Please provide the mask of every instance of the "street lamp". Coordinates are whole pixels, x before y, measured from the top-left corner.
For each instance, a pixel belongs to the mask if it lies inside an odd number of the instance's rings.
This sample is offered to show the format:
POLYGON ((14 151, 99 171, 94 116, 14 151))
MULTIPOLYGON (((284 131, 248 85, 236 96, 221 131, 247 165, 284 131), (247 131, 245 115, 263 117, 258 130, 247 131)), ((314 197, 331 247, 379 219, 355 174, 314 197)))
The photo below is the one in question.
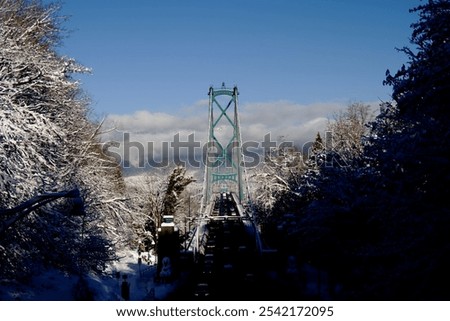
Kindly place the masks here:
POLYGON ((26 217, 28 214, 46 204, 60 198, 69 198, 73 199, 73 208, 80 212, 84 211, 83 201, 77 188, 67 191, 53 193, 49 193, 36 196, 11 209, 0 209, 0 216, 3 217, 11 215, 15 215, 3 222, 0 222, 0 238, 10 228, 18 221, 26 217))

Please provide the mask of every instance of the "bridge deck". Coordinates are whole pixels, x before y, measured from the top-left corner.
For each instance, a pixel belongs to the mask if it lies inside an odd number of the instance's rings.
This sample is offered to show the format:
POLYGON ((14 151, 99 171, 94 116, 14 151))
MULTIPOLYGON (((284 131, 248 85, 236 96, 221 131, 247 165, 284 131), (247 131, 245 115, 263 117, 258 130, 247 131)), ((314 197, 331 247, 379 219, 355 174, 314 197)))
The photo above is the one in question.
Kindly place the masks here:
POLYGON ((262 254, 259 237, 251 217, 245 213, 244 208, 239 209, 232 195, 218 195, 210 205, 208 215, 203 216, 197 229, 198 233, 191 242, 194 254, 194 264, 189 270, 189 276, 183 287, 170 298, 174 300, 271 300, 276 299, 287 300, 290 295, 285 283, 281 284, 273 277, 274 273, 273 267, 280 262, 277 252, 272 255, 262 254))
POLYGON ((196 261, 192 289, 193 298, 204 296, 207 291, 212 298, 220 300, 237 299, 236 295, 244 295, 247 290, 242 288, 242 284, 251 287, 255 281, 259 254, 255 234, 255 230, 250 218, 245 212, 243 207, 236 202, 236 197, 231 193, 221 193, 215 198, 209 209, 209 215, 205 215, 202 226, 199 230, 196 261), (230 289, 234 287, 239 288, 239 293, 229 297, 230 289))

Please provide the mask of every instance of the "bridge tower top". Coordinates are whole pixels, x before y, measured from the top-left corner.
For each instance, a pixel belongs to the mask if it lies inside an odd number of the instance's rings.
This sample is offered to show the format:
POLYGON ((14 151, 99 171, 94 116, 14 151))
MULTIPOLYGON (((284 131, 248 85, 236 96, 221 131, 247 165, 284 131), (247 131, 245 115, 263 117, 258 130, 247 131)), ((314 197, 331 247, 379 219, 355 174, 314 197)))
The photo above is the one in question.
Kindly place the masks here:
POLYGON ((209 132, 205 166, 204 195, 202 206, 206 206, 210 202, 213 194, 221 192, 235 192, 241 203, 244 198, 244 190, 242 170, 242 145, 238 109, 238 97, 239 93, 237 87, 227 88, 223 82, 220 88, 209 87, 209 117, 208 121, 209 125, 208 133, 209 132))

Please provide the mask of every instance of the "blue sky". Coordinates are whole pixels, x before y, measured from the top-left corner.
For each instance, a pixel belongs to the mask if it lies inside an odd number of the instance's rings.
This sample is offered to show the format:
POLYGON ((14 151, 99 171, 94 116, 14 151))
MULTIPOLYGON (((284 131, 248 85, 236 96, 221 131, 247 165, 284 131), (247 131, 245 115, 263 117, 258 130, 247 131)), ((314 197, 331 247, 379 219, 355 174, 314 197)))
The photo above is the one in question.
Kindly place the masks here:
POLYGON ((117 114, 121 115, 144 111, 155 113, 176 114, 206 99, 209 85, 219 87, 224 81, 229 87, 236 85, 240 88, 240 104, 265 103, 285 101, 292 104, 307 105, 322 103, 347 103, 351 101, 371 102, 388 99, 391 89, 382 85, 386 69, 397 70, 407 59, 394 48, 409 45, 410 25, 417 18, 407 10, 421 2, 417 0, 232 0, 225 1, 120 0, 66 0, 62 5, 62 14, 70 16, 64 27, 71 31, 59 50, 93 70, 92 75, 79 77, 83 87, 91 97, 94 113, 100 115, 117 114))

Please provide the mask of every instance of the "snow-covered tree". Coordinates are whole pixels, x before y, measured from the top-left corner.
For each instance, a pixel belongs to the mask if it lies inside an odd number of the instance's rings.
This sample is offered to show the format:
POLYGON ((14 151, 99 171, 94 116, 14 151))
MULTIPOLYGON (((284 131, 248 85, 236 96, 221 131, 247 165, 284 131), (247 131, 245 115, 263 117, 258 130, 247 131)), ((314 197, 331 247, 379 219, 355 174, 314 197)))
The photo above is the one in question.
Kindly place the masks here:
MULTIPOLYGON (((358 103, 348 105, 346 110, 339 113, 329 124, 324 138, 318 133, 307 154, 308 158, 302 162, 303 166, 293 173, 281 162, 279 167, 271 167, 278 170, 278 176, 270 175, 270 171, 264 170, 264 177, 272 178, 266 185, 273 189, 277 187, 273 178, 281 177, 283 182, 281 191, 276 194, 271 193, 273 208, 270 219, 264 230, 265 237, 269 236, 272 241, 267 243, 276 244, 283 253, 293 254, 323 269, 327 266, 334 266, 336 271, 343 268, 343 263, 349 260, 344 260, 359 243, 352 243, 360 237, 361 226, 359 225, 361 211, 364 206, 363 195, 367 192, 364 186, 365 179, 364 175, 363 156, 364 137, 368 132, 367 123, 370 119, 369 105, 358 103), (352 246, 346 247, 342 245, 347 241, 352 246)), ((257 195, 262 195, 261 191, 257 191, 257 195)))
POLYGON ((287 201, 293 197, 295 198, 295 192, 294 187, 298 178, 304 170, 303 157, 301 153, 293 146, 285 146, 281 143, 278 149, 270 151, 265 157, 264 161, 251 171, 250 180, 254 187, 252 193, 252 201, 254 206, 257 211, 257 219, 261 222, 265 221, 273 214, 275 206, 281 206, 280 200, 287 201))
POLYGON ((332 137, 327 137, 327 139, 331 139, 330 146, 334 153, 338 154, 343 161, 349 161, 360 157, 363 152, 364 144, 364 137, 368 135, 369 131, 368 123, 373 120, 370 108, 370 105, 359 103, 352 103, 343 111, 338 112, 334 117, 334 119, 329 121, 326 131, 332 137))
POLYGON ((186 168, 180 166, 176 166, 168 179, 167 185, 163 201, 163 208, 162 215, 175 215, 175 213, 180 204, 180 196, 186 188, 190 183, 194 182, 194 178, 190 176, 186 176, 186 168))
MULTIPOLYGON (((99 152, 98 127, 88 119, 88 99, 83 95, 78 82, 71 77, 76 73, 86 73, 88 69, 78 64, 71 58, 60 56, 56 50, 62 35, 60 25, 62 21, 57 15, 58 9, 56 5, 44 5, 41 1, 9 0, 0 0, 0 208, 11 209, 36 195, 79 188, 85 207, 74 214, 70 200, 61 200, 35 210, 4 233, 0 242, 0 274, 18 278, 25 275, 42 263, 73 271, 101 270, 110 256, 111 251, 110 242, 121 238, 115 230, 120 228, 120 223, 128 213, 120 193, 121 179, 118 166, 99 152)), ((11 211, 3 210, 0 220, 4 221, 16 214, 11 211)))
MULTIPOLYGON (((357 148, 344 150, 348 166, 322 166, 315 182, 320 192, 319 196, 304 208, 298 227, 291 240, 297 244, 299 253, 319 265, 329 269, 329 273, 340 280, 344 287, 343 296, 349 298, 404 299, 427 299, 448 298, 447 290, 450 280, 446 272, 449 267, 445 259, 449 254, 450 239, 444 227, 450 224, 448 200, 449 172, 449 146, 446 142, 449 135, 449 121, 447 109, 449 104, 449 72, 450 53, 449 40, 450 1, 429 1, 411 11, 419 14, 419 22, 413 24, 412 44, 416 45, 415 49, 402 48, 410 61, 394 75, 387 71, 385 83, 393 87, 393 101, 382 104, 380 114, 371 124, 370 132, 360 145, 354 144, 357 148)), ((344 127, 343 134, 347 135, 348 128, 344 127)), ((328 157, 325 163, 331 165, 328 157)))
MULTIPOLYGON (((180 226, 184 224, 184 218, 188 213, 189 201, 190 197, 189 188, 191 184, 195 181, 193 177, 187 175, 185 167, 175 167, 168 172, 167 169, 152 170, 144 175, 138 176, 134 176, 126 178, 126 189, 131 201, 130 204, 135 214, 133 222, 134 233, 137 237, 137 241, 143 243, 149 251, 156 241, 158 227, 160 227, 163 215, 174 215, 176 224, 180 226)), ((191 214, 195 215, 195 205, 191 205, 191 214)), ((193 198, 192 203, 199 199, 193 198)))

